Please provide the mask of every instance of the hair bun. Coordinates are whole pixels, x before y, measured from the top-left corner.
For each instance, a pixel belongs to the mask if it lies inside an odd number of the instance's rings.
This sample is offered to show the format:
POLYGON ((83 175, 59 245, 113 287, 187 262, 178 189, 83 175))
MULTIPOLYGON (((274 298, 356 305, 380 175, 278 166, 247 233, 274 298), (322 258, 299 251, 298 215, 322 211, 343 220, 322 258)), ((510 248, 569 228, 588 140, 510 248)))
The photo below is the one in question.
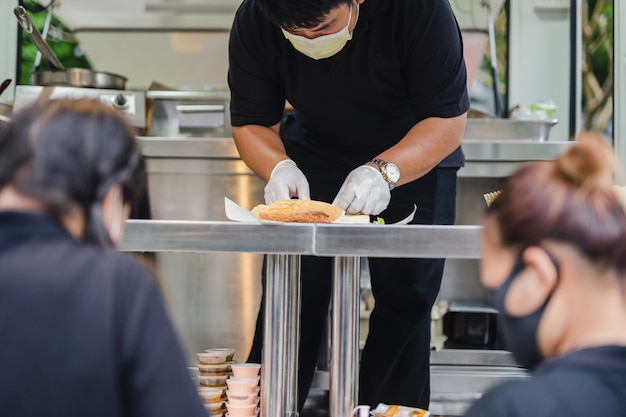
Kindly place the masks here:
POLYGON ((601 139, 598 135, 587 132, 580 135, 577 145, 571 147, 556 160, 556 168, 558 172, 569 181, 577 185, 588 185, 592 187, 600 187, 613 185, 613 175, 615 164, 612 151, 608 144, 601 139))

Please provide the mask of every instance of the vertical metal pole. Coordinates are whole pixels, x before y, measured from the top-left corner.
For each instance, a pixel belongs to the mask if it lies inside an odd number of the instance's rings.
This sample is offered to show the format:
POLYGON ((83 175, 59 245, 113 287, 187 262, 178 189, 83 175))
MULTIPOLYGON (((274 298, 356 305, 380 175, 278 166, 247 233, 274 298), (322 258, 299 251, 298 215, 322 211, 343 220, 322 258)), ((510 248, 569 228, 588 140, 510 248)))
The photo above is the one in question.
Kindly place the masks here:
POLYGON ((285 400, 287 416, 292 417, 298 417, 298 378, 299 356, 300 332, 300 305, 301 301, 300 280, 300 255, 290 255, 287 259, 287 269, 285 278, 287 279, 287 300, 285 300, 287 307, 287 322, 286 326, 288 326, 286 353, 289 360, 287 362, 288 367, 286 377, 287 392, 285 400))
POLYGON ((261 417, 290 417, 298 414, 297 409, 297 392, 300 300, 300 255, 267 255, 265 299, 264 334, 262 358, 263 365, 261 375, 261 398, 260 411, 261 417))
POLYGON ((347 417, 354 408, 358 400, 359 344, 359 300, 360 278, 360 257, 336 257, 334 263, 332 304, 331 335, 330 404, 330 417, 347 417))

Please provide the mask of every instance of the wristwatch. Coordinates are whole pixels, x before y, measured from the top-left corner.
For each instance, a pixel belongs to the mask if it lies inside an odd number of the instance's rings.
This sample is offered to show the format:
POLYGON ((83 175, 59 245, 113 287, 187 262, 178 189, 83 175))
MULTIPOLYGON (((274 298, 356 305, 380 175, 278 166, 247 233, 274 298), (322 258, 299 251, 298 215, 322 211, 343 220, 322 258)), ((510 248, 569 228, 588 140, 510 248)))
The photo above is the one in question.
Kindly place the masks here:
POLYGON ((383 178, 389 185, 390 190, 396 186, 400 179, 400 171, 398 167, 393 163, 376 158, 369 162, 376 165, 381 173, 383 178))

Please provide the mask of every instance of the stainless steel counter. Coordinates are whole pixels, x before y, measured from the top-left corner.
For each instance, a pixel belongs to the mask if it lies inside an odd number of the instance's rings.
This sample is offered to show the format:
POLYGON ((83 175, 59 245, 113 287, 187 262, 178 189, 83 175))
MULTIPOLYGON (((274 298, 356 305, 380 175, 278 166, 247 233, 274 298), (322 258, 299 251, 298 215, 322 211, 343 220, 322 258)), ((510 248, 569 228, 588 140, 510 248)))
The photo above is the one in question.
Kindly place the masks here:
MULTIPOLYGON (((462 146, 466 159, 466 165, 459 172, 459 177, 492 177, 501 178, 511 173, 520 163, 530 160, 551 160, 574 142, 562 141, 551 141, 541 142, 502 140, 498 141, 486 140, 464 140, 462 146)), ((239 155, 232 138, 178 138, 140 137, 140 141, 144 155, 149 158, 212 158, 239 159, 239 155)))
POLYGON ((199 138, 192 138, 182 137, 178 138, 170 137, 139 137, 143 155, 148 158, 227 158, 240 159, 239 154, 231 137, 199 138))
POLYGON ((564 141, 529 142, 531 141, 493 140, 489 141, 485 140, 471 140, 465 139, 462 143, 463 150, 468 161, 490 161, 494 162, 503 161, 512 161, 547 160, 552 159, 560 152, 570 146, 574 142, 564 141))
POLYGON ((300 255, 334 256, 334 262, 331 331, 332 342, 330 378, 330 417, 346 416, 355 407, 358 396, 359 305, 360 256, 381 257, 438 257, 475 259, 479 257, 480 226, 323 225, 315 224, 266 224, 225 222, 129 220, 120 250, 137 252, 186 251, 248 252, 269 254, 267 268, 265 326, 261 399, 261 417, 297 415, 296 387, 299 334, 299 310, 300 306, 299 269, 300 255))
MULTIPOLYGON (((296 411, 295 384, 297 377, 297 355, 299 296, 299 255, 331 256, 335 258, 333 304, 341 307, 333 310, 331 335, 333 343, 330 377, 331 417, 341 417, 351 410, 357 398, 358 364, 358 296, 361 257, 439 257, 448 259, 441 296, 480 297, 475 265, 479 258, 479 227, 473 225, 475 216, 466 214, 468 210, 480 211, 484 205, 482 194, 497 187, 497 179, 507 176, 522 163, 529 160, 550 160, 573 142, 552 142, 463 140, 466 164, 460 171, 460 197, 457 226, 307 225, 303 224, 267 225, 224 221, 220 201, 225 195, 249 208, 262 199, 262 184, 240 159, 232 138, 205 138, 139 137, 143 154, 147 158, 156 218, 185 220, 129 221, 126 235, 121 250, 158 252, 164 257, 185 256, 184 252, 194 252, 201 256, 216 256, 209 263, 219 263, 225 254, 268 254, 266 291, 271 302, 266 306, 265 339, 264 363, 272 364, 263 372, 262 417, 286 416, 296 411), (232 178, 240 179, 233 185, 232 178)), ((484 388, 503 375, 519 376, 522 372, 511 363, 509 352, 463 352, 433 352, 433 407, 451 403, 466 406, 484 388), (476 384, 478 364, 498 369, 476 384), (468 396, 455 390, 465 384, 474 390, 468 396), (452 380, 464 381, 460 386, 452 380)), ((191 266, 199 280, 206 278, 204 269, 191 266)), ((241 270, 215 274, 221 276, 240 275, 241 270)))
POLYGON ((317 224, 276 224, 242 223, 226 221, 198 221, 128 220, 125 237, 120 246, 122 251, 172 252, 237 252, 331 256, 408 257, 436 257, 474 259, 480 258, 479 243, 479 226, 365 225, 317 224))
POLYGON ((522 163, 531 160, 550 160, 570 146, 573 142, 568 141, 562 142, 553 141, 539 142, 503 140, 498 141, 476 140, 465 140, 461 143, 466 159, 466 165, 459 170, 459 177, 477 178, 502 178, 508 175, 522 163))
POLYGON ((315 241, 315 226, 306 224, 274 225, 264 225, 252 223, 241 223, 226 221, 182 221, 160 220, 127 220, 125 236, 119 248, 123 251, 144 252, 239 252, 277 254, 297 254, 310 255, 314 254, 315 241))

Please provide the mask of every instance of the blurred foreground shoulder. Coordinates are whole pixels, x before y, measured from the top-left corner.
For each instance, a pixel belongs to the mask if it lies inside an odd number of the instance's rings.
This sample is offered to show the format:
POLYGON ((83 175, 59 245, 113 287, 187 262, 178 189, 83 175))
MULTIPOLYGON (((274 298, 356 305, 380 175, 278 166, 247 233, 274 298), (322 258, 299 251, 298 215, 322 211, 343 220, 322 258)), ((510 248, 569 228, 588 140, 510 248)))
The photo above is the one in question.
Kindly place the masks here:
POLYGON ((539 384, 532 378, 525 378, 517 380, 503 383, 489 390, 469 408, 464 417, 544 417, 561 415, 558 408, 554 409, 551 405, 552 401, 545 401, 550 394, 545 390, 541 388, 544 385, 539 384))

